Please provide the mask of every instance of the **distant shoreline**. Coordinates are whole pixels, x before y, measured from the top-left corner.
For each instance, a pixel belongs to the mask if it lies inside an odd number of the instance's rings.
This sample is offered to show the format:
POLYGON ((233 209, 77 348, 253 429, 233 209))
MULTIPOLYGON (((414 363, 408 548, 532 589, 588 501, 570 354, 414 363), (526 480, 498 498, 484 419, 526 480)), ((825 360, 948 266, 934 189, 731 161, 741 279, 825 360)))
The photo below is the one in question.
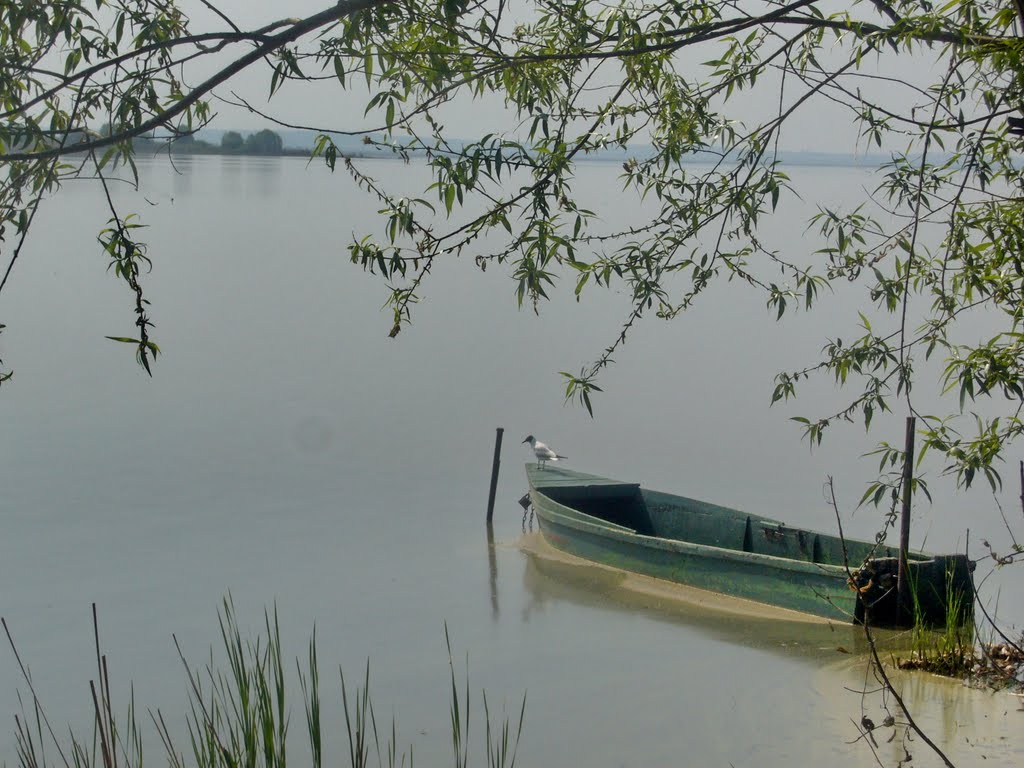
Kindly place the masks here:
MULTIPOLYGON (((152 157, 163 156, 178 157, 211 156, 239 158, 299 157, 309 159, 313 157, 312 150, 296 147, 287 147, 275 152, 228 151, 218 146, 203 142, 204 146, 194 144, 182 146, 164 144, 150 146, 135 146, 136 157, 152 157)), ((855 168, 873 171, 890 158, 880 156, 856 157, 820 153, 782 152, 778 157, 780 166, 791 167, 816 167, 855 168)), ((631 159, 641 159, 647 148, 639 148, 635 153, 615 152, 599 155, 577 156, 576 161, 582 163, 621 163, 631 159)), ((340 150, 339 157, 393 161, 404 160, 399 154, 387 152, 348 151, 340 150)), ((707 166, 720 162, 719 156, 710 154, 684 157, 679 164, 685 166, 707 166)), ((426 155, 423 150, 409 152, 413 159, 422 159, 426 155)), ((725 165, 733 165, 734 161, 725 161, 725 165)))
MULTIPOLYGON (((226 151, 218 147, 206 148, 170 148, 164 145, 158 148, 140 147, 134 147, 136 157, 184 157, 205 156, 226 157, 244 159, 252 158, 260 159, 283 157, 296 157, 310 159, 312 155, 311 151, 299 148, 286 148, 278 152, 236 152, 226 151)), ((365 153, 346 153, 340 156, 362 159, 397 159, 390 156, 365 153)))
MULTIPOLYGON (((309 130, 289 129, 278 131, 265 129, 243 135, 240 131, 205 128, 194 134, 176 138, 147 136, 134 139, 132 144, 137 157, 164 155, 175 157, 206 155, 225 157, 292 157, 313 158, 320 134, 309 130)), ((875 152, 860 155, 837 152, 781 150, 773 156, 781 167, 855 168, 865 170, 876 170, 892 162, 895 155, 875 152)), ((389 151, 383 136, 334 135, 333 139, 338 157, 356 159, 402 160, 424 157, 429 150, 415 149, 389 151)), ((648 145, 636 145, 623 148, 606 148, 594 153, 577 155, 576 161, 586 163, 609 163, 642 162, 655 156, 655 149, 648 145)), ((683 166, 734 165, 738 160, 724 158, 713 150, 702 150, 683 156, 678 163, 683 166)), ((448 139, 452 151, 458 151, 471 144, 471 140, 448 139)), ((948 160, 950 156, 937 156, 932 159, 937 162, 948 160)))

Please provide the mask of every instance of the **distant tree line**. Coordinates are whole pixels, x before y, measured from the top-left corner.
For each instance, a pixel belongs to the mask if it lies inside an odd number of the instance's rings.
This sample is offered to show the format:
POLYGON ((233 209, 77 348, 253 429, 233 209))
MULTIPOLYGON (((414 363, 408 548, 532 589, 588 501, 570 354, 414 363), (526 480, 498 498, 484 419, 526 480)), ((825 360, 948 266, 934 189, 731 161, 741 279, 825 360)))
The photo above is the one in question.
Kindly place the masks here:
POLYGON ((243 137, 239 131, 228 131, 223 134, 219 145, 196 137, 192 135, 183 135, 170 140, 152 135, 138 137, 133 140, 133 148, 139 152, 169 152, 173 154, 209 154, 263 156, 297 155, 308 156, 310 151, 302 149, 286 149, 280 135, 270 129, 263 129, 243 137))

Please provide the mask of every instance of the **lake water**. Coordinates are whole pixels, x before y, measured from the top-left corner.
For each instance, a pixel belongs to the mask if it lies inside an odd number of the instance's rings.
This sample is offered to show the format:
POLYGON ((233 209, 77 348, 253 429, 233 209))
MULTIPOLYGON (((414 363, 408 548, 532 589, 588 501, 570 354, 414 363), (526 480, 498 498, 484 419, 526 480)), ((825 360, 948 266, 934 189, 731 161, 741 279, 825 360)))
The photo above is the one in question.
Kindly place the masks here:
MULTIPOLYGON (((521 766, 789 766, 796 762, 860 767, 873 761, 854 724, 865 712, 882 721, 881 698, 853 692, 872 687, 857 636, 848 629, 743 616, 622 583, 621 575, 556 556, 522 525, 524 436, 531 432, 571 457, 572 466, 830 531, 835 521, 822 493, 825 478, 834 476, 848 536, 871 537, 881 517, 874 509, 853 510, 875 462, 858 458, 879 440, 902 441, 901 412, 868 435, 850 426, 810 453, 788 417, 823 413, 838 402, 830 384, 812 386, 795 406, 768 408, 773 373, 811 363, 825 336, 851 332, 858 298, 840 295, 832 311, 771 323, 759 296, 737 284, 710 292, 694 311, 674 323, 648 322, 638 330, 603 380, 594 418, 563 402, 559 370, 579 370, 613 339, 629 305, 622 294, 593 288, 576 304, 569 289, 535 315, 515 309, 514 284, 502 269, 474 270, 469 259, 437 265, 410 328, 391 341, 382 285, 348 262, 345 247, 356 231, 365 232, 376 206, 355 192, 349 180, 298 160, 207 158, 142 163, 142 200, 120 188, 117 199, 142 214, 156 268, 144 280, 162 353, 151 380, 135 365, 131 351, 102 337, 132 334, 131 295, 110 275, 94 238, 106 217, 98 190, 74 184, 46 205, 0 304, 0 356, 16 375, 0 392, 3 537, 0 546, 1 606, 54 723, 88 724, 92 667, 90 603, 97 602, 115 696, 125 704, 131 680, 140 708, 161 708, 182 739, 187 685, 172 635, 190 660, 202 664, 217 641, 217 606, 230 593, 244 628, 256 634, 266 607, 278 607, 287 657, 301 656, 315 624, 323 666, 357 677, 369 657, 377 715, 397 718, 400 746, 413 745, 417 764, 441 765, 449 758, 447 624, 459 670, 467 659, 474 706, 473 745, 482 747, 480 690, 513 713, 527 694, 521 766), (506 428, 493 547, 485 536, 484 515, 495 427, 506 428)), ((960 765, 1018 765, 1024 755, 1020 701, 919 675, 897 679, 921 723, 960 765)), ((1006 541, 999 509, 984 491, 963 495, 936 479, 933 504, 916 510, 912 544, 937 551, 961 550, 967 538, 1006 541)), ((640 218, 641 208, 620 196, 614 165, 583 165, 577 183, 607 217, 640 218)), ((848 198, 871 179, 859 170, 814 168, 794 171, 808 203, 848 198)), ((13 765, 17 669, 10 653, 0 665, 2 759, 13 765)), ((1010 625, 1024 621, 1022 580, 1013 572, 994 574, 985 587, 1010 625)), ((393 189, 424 179, 423 168, 376 160, 363 167, 393 189)), ((806 208, 793 204, 770 223, 775 236, 799 247, 806 208)), ((1021 528, 1012 466, 1002 506, 1021 528)), ((334 717, 327 748, 343 755, 343 721, 334 717)), ((903 756, 898 740, 878 748, 887 765, 903 756)), ((324 687, 338 716, 336 674, 324 672, 324 687)), ((915 766, 935 763, 922 743, 912 742, 915 766)), ((148 739, 148 758, 162 761, 159 742, 148 739)), ((296 708, 291 730, 303 734, 302 708, 296 708)))

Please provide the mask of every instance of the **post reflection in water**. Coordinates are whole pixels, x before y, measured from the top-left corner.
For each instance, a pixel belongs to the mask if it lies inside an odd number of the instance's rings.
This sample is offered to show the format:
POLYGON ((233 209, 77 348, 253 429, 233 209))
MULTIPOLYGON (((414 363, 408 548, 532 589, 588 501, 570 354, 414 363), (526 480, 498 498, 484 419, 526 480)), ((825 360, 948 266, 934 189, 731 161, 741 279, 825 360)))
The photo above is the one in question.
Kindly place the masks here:
POLYGON ((489 571, 489 583, 492 613, 493 620, 497 621, 500 617, 497 581, 498 576, 497 565, 497 559, 495 546, 493 522, 488 520, 486 524, 487 532, 488 559, 489 571))

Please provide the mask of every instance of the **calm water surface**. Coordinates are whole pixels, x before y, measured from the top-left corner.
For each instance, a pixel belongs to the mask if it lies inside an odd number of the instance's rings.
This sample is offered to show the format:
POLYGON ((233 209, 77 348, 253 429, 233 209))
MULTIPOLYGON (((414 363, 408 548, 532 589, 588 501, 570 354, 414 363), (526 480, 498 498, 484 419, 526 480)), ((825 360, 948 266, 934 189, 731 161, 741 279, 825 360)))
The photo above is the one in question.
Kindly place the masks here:
MULTIPOLYGON (((674 324, 649 323, 637 333, 604 380, 596 419, 563 404, 559 370, 577 370, 613 339, 629 301, 614 291, 559 297, 538 316, 516 310, 511 279, 499 269, 480 274, 467 262, 438 265, 411 327, 390 341, 380 284, 347 262, 345 246, 376 209, 346 179, 294 160, 200 159, 143 163, 141 212, 156 266, 146 282, 161 355, 151 380, 135 366, 130 351, 102 337, 132 333, 131 296, 109 274, 93 236, 106 218, 96 190, 73 186, 48 205, 0 305, 0 356, 17 374, 0 395, 3 536, 0 551, 1 612, 12 628, 54 721, 87 724, 91 667, 90 603, 97 602, 116 695, 126 702, 130 680, 140 707, 161 708, 182 735, 186 683, 171 636, 199 663, 217 638, 217 605, 230 592, 246 630, 259 630, 264 608, 277 604, 288 656, 300 656, 315 624, 323 663, 358 675, 369 656, 377 713, 396 714, 401 744, 413 744, 418 764, 443 764, 448 750, 446 622, 459 665, 468 657, 471 688, 515 712, 525 691, 528 710, 519 764, 537 766, 786 766, 801 762, 860 767, 872 759, 852 724, 864 711, 881 721, 879 697, 861 701, 866 666, 848 629, 755 619, 627 589, 613 573, 550 556, 523 527, 516 499, 525 491, 523 435, 534 433, 570 456, 574 466, 828 530, 833 522, 821 486, 833 474, 850 535, 871 537, 880 517, 872 510, 852 511, 873 466, 857 459, 879 439, 900 440, 901 413, 870 437, 853 427, 810 454, 788 417, 836 405, 831 385, 811 387, 796 408, 768 408, 772 375, 811 362, 825 334, 848 332, 858 297, 838 296, 841 312, 770 323, 758 296, 738 286, 710 293, 696 310, 674 324), (488 547, 483 519, 495 429, 507 429, 493 545, 488 547)), ((922 722, 962 765, 1013 765, 1024 757, 1024 716, 1015 700, 916 675, 900 681, 922 722)), ((960 550, 970 538, 1005 539, 997 506, 985 493, 963 496, 936 481, 934 505, 917 511, 913 543, 937 550, 960 550)), ((580 181, 599 210, 639 220, 642 210, 619 197, 614 165, 581 168, 580 181)), ((870 179, 851 169, 798 170, 810 203, 848 195, 870 179)), ((0 746, 13 764, 16 666, 9 654, 0 666, 0 714, 8 715, 0 746)), ((1012 623, 1024 619, 1021 579, 996 574, 990 594, 1012 623)), ((365 168, 392 188, 424 179, 423 169, 376 161, 365 168)), ((771 223, 777 236, 799 245, 806 210, 794 205, 771 223)), ((924 746, 914 742, 915 764, 930 765, 924 746)), ((889 763, 902 756, 894 743, 879 750, 889 763)), ((149 760, 163 760, 157 741, 149 740, 149 760)), ((1003 506, 1019 519, 1013 488, 1003 506)), ((291 728, 303 732, 301 709, 295 709, 291 728)), ((340 719, 329 740, 342 749, 340 719)))

